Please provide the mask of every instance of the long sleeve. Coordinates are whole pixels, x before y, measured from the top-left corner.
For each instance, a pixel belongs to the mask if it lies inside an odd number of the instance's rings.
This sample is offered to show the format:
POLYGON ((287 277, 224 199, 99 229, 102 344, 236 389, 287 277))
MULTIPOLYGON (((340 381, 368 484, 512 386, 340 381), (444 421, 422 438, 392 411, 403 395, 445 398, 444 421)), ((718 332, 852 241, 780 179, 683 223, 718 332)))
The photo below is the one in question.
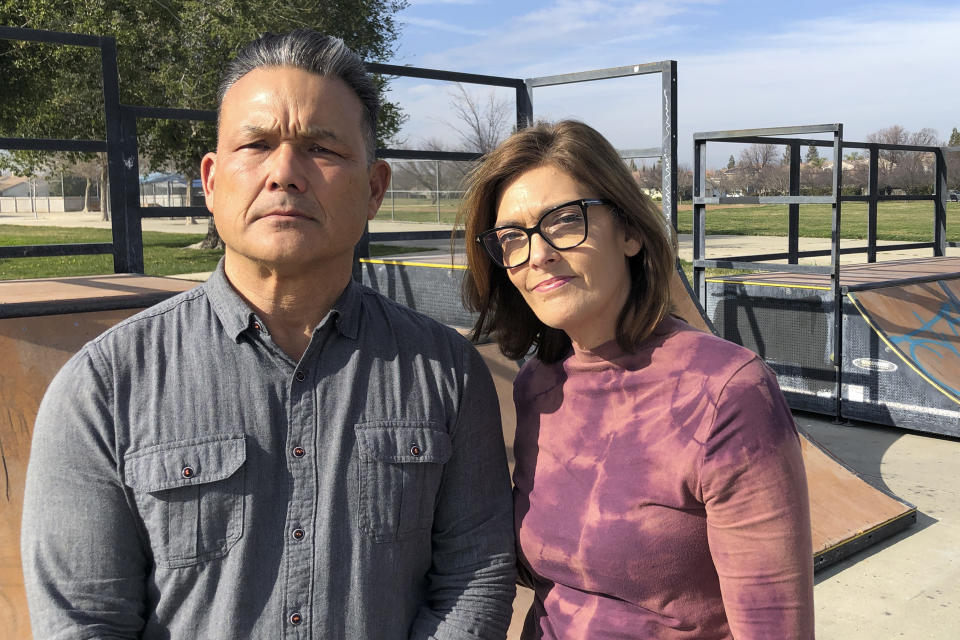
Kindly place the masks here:
POLYGON ((490 374, 477 352, 469 348, 460 409, 452 435, 453 453, 445 468, 434 520, 432 566, 428 576, 427 605, 421 608, 411 632, 411 638, 445 640, 466 639, 503 639, 511 619, 516 577, 511 493, 497 397, 490 374))
POLYGON ((118 475, 113 429, 111 388, 95 364, 89 347, 72 358, 52 382, 38 411, 26 481, 21 542, 25 581, 34 636, 48 640, 83 638, 138 638, 145 622, 145 583, 148 561, 143 549, 141 533, 118 475))
POLYGON ((718 400, 716 415, 706 446, 701 469, 701 484, 706 511, 709 549, 719 577, 723 603, 733 637, 739 640, 778 638, 786 640, 805 640, 813 638, 813 571, 808 494, 799 441, 792 418, 771 372, 757 359, 738 370, 727 382, 718 400))

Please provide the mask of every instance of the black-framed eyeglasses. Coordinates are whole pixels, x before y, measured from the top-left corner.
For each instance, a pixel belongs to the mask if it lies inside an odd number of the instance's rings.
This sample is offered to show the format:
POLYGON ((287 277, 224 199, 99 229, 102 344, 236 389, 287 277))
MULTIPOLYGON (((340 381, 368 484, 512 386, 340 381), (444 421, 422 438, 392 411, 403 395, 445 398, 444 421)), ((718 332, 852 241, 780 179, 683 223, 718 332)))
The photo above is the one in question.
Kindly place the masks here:
POLYGON ((529 260, 530 254, 531 236, 535 233, 539 234, 550 246, 557 250, 567 250, 578 246, 586 240, 588 232, 587 210, 589 206, 600 205, 614 206, 611 201, 604 199, 580 199, 561 204, 548 210, 542 214, 535 225, 531 227, 508 225, 494 228, 479 234, 475 240, 484 247, 494 263, 503 268, 513 268, 521 265, 529 260))

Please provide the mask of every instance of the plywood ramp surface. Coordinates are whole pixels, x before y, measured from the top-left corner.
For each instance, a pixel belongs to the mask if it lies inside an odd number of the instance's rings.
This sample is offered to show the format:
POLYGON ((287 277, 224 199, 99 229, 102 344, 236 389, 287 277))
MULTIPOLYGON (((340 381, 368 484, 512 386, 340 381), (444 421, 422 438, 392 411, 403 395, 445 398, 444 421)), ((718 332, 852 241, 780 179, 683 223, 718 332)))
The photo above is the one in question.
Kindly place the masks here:
POLYGON ((945 395, 960 404, 960 279, 899 286, 848 294, 851 300, 869 325, 874 329, 885 344, 899 356, 903 362, 945 395))
POLYGON ((30 634, 19 552, 19 537, 25 476, 33 427, 40 401, 50 381, 66 361, 88 341, 132 314, 136 308, 101 312, 0 319, 0 438, 0 455, 5 473, 0 476, 0 640, 29 639, 30 634))

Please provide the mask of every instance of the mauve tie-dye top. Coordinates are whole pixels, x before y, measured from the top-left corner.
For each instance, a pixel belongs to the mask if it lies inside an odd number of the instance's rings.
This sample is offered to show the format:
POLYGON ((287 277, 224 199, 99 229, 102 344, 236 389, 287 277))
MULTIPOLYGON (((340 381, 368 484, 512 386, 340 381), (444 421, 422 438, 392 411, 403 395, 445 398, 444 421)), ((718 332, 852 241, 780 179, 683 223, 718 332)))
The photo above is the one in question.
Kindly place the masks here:
POLYGON ((753 353, 669 317, 633 354, 626 354, 613 341, 591 351, 576 351, 552 366, 533 359, 523 367, 514 384, 518 423, 515 445, 515 520, 522 572, 537 594, 523 638, 591 639, 807 639, 813 637, 812 554, 807 490, 797 430, 771 370, 753 353))

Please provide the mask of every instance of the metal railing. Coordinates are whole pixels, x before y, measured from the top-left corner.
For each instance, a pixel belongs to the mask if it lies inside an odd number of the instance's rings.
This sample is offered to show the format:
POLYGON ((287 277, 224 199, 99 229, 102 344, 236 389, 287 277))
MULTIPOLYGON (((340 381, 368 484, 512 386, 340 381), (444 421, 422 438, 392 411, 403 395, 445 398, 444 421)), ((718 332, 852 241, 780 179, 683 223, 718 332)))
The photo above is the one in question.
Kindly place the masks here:
POLYGON ((840 255, 867 254, 867 263, 876 262, 878 252, 930 248, 935 257, 944 255, 946 247, 959 245, 946 242, 946 178, 945 147, 843 141, 843 124, 836 123, 816 125, 694 133, 693 236, 693 253, 694 291, 705 309, 707 300, 705 269, 720 268, 829 275, 833 300, 833 333, 835 416, 840 420, 842 399, 842 337, 843 297, 851 291, 948 278, 954 274, 942 274, 933 278, 915 278, 852 286, 842 286, 840 255), (779 145, 788 147, 790 152, 789 179, 789 196, 732 196, 706 197, 706 151, 708 142, 779 145), (731 256, 719 259, 706 259, 706 208, 708 204, 788 204, 788 251, 784 252, 731 256), (879 192, 879 151, 906 151, 932 153, 935 158, 934 193, 929 195, 887 195, 879 192), (933 205, 933 241, 877 246, 878 203, 883 201, 931 201, 933 205), (832 148, 832 166, 831 195, 800 195, 800 146, 832 148), (799 209, 801 204, 831 204, 831 248, 827 250, 799 250, 799 209), (867 202, 867 246, 840 248, 842 202, 867 202), (845 149, 863 149, 868 151, 867 195, 842 195, 842 160, 845 149), (831 258, 829 266, 799 265, 799 259, 827 255, 831 258), (817 133, 831 135, 832 140, 804 138, 784 138, 779 136, 804 136, 817 133), (771 264, 776 260, 786 260, 787 264, 771 264))
MULTIPOLYGON (((204 217, 210 215, 205 207, 144 206, 140 198, 137 123, 140 118, 216 121, 215 111, 124 105, 120 103, 116 39, 109 36, 95 36, 0 26, 0 39, 100 48, 106 140, 79 140, 23 138, 0 138, 0 149, 105 153, 107 158, 113 242, 109 243, 38 245, 0 248, 0 258, 108 254, 114 254, 114 272, 144 273, 141 219, 158 217, 204 217)), ((533 122, 533 90, 538 87, 659 73, 662 78, 662 139, 659 148, 637 150, 636 157, 659 157, 663 162, 663 214, 677 228, 677 110, 677 62, 667 61, 527 79, 512 78, 367 62, 370 73, 512 88, 516 96, 516 128, 521 129, 533 122)), ((397 149, 377 149, 378 157, 388 159, 475 161, 480 153, 397 149)), ((355 252, 355 262, 369 254, 370 233, 365 232, 355 252)), ((377 240, 418 239, 409 233, 399 235, 377 234, 377 240)))

